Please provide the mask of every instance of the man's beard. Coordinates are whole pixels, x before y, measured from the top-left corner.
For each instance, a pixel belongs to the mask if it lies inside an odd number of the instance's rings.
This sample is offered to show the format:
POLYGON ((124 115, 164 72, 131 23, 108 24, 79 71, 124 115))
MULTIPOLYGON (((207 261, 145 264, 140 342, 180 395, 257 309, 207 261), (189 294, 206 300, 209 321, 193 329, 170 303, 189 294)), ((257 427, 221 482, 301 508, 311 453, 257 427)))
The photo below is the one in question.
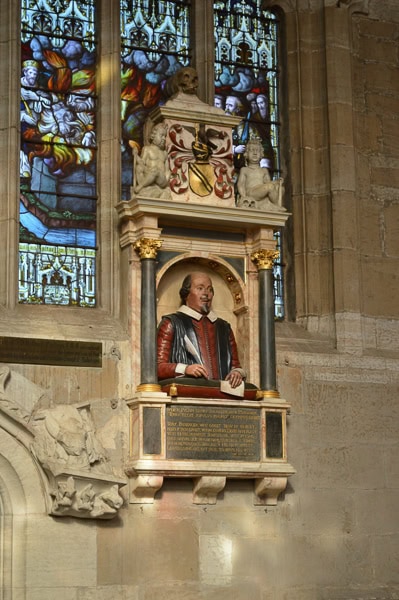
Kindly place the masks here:
POLYGON ((208 302, 206 303, 201 304, 200 309, 201 309, 201 313, 207 315, 210 311, 210 305, 208 302))

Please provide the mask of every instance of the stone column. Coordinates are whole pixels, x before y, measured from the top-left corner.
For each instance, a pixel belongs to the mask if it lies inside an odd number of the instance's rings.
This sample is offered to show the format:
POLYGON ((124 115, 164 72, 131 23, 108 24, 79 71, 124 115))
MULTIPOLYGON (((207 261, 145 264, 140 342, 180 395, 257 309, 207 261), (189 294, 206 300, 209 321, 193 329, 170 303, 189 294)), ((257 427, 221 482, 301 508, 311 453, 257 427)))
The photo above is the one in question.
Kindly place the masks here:
POLYGON ((139 391, 160 391, 157 375, 156 320, 156 260, 157 252, 161 246, 161 240, 146 238, 142 238, 134 243, 134 248, 139 255, 141 262, 141 359, 140 376, 141 382, 137 389, 139 391))
POLYGON ((259 299, 258 303, 259 307, 259 354, 260 376, 260 385, 262 393, 264 397, 279 397, 276 382, 276 359, 275 336, 275 317, 274 304, 273 281, 273 261, 278 258, 279 254, 278 250, 259 250, 252 253, 251 258, 256 265, 258 270, 259 288, 259 299))

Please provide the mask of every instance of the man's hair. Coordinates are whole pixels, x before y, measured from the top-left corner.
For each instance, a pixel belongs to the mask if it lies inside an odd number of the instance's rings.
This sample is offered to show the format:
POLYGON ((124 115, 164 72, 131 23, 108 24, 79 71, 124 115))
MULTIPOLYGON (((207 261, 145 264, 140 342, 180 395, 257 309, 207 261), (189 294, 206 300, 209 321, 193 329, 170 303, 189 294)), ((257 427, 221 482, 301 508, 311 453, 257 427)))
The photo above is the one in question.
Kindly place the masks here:
POLYGON ((188 296, 191 288, 191 282, 192 278, 191 274, 188 274, 184 279, 181 287, 179 293, 182 303, 183 304, 185 305, 188 296))
POLYGON ((186 305, 187 298, 190 292, 192 283, 192 276, 195 275, 201 274, 202 275, 207 275, 201 272, 195 272, 187 275, 185 277, 182 283, 179 293, 181 300, 182 304, 186 305))

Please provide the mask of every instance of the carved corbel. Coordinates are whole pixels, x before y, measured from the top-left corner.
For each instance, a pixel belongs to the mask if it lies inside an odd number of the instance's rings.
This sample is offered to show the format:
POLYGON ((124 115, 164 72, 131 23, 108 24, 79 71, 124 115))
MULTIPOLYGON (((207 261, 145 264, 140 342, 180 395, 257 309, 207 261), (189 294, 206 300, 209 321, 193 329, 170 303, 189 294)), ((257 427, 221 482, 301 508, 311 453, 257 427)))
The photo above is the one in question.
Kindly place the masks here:
POLYGON ((138 475, 133 478, 130 483, 130 503, 151 504, 154 502, 154 497, 157 491, 163 486, 163 475, 144 475, 138 475))
POLYGON ((56 516, 73 516, 83 518, 97 518, 106 519, 113 518, 121 507, 123 503, 123 499, 119 492, 120 482, 97 476, 80 474, 72 471, 55 474, 45 468, 50 484, 50 494, 52 501, 49 507, 49 514, 56 516))
POLYGON ((277 504, 278 496, 286 489, 287 483, 287 477, 265 477, 261 479, 256 479, 254 484, 255 500, 254 504, 259 505, 273 506, 277 504))
POLYGON ((97 439, 88 406, 76 407, 69 405, 59 405, 38 412, 32 422, 32 429, 35 436, 31 450, 46 474, 49 485, 48 513, 57 516, 73 516, 83 518, 95 518, 108 519, 114 517, 123 503, 123 499, 118 490, 126 483, 113 475, 106 452, 97 439))
POLYGON ((194 479, 193 498, 193 504, 207 504, 211 505, 216 504, 217 496, 224 488, 226 484, 226 477, 222 476, 203 476, 194 479))

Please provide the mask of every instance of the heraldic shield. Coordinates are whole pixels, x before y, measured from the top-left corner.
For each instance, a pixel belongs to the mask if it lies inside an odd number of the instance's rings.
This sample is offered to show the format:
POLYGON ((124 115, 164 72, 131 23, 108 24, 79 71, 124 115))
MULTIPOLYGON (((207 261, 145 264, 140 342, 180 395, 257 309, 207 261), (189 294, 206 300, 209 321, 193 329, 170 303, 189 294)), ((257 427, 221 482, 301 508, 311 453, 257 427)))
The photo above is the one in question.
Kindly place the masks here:
POLYGON ((190 189, 196 194, 202 197, 206 196, 212 193, 216 179, 213 166, 207 162, 202 163, 200 162, 189 163, 189 181, 190 189))

